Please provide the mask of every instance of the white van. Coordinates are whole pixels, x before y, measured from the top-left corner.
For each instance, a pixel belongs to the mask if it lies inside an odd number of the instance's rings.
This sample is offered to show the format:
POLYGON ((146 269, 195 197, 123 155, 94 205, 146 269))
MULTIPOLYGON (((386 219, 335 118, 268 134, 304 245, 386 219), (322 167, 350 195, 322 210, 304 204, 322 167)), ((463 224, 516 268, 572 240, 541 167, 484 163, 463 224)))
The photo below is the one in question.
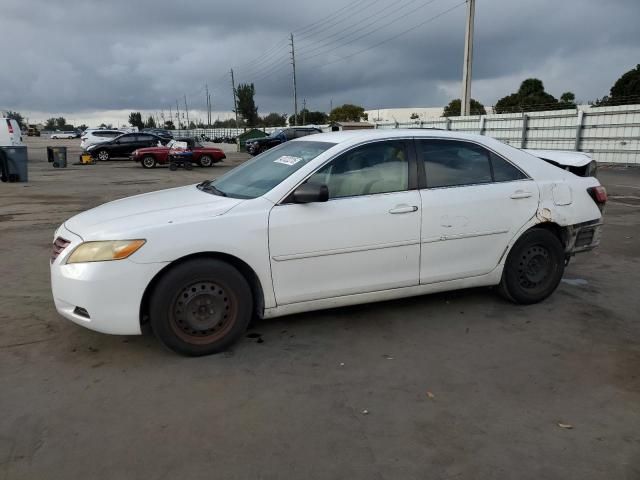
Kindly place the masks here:
POLYGON ((15 146, 23 146, 22 132, 18 123, 16 120, 4 117, 0 117, 0 147, 15 146))

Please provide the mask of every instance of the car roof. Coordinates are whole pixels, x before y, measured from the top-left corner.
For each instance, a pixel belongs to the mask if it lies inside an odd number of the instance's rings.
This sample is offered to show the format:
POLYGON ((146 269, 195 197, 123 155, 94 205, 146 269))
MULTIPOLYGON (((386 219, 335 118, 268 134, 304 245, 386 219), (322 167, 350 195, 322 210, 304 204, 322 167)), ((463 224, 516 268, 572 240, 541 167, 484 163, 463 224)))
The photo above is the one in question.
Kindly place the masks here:
POLYGON ((425 138, 444 138, 468 140, 476 141, 481 140, 486 141, 488 137, 480 135, 461 132, 435 129, 421 129, 415 128, 413 129, 364 129, 322 133, 308 137, 292 140, 295 141, 323 141, 332 143, 355 142, 379 139, 408 138, 408 137, 425 138))

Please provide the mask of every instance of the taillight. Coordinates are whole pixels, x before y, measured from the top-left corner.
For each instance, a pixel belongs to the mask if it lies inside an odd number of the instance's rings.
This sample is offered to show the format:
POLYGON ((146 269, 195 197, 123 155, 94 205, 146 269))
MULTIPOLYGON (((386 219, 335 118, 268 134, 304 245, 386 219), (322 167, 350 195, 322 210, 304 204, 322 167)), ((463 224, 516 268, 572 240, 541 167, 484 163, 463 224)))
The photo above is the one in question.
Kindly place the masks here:
POLYGON ((601 210, 602 210, 607 201, 607 195, 605 187, 601 186, 597 186, 595 187, 591 187, 587 189, 587 191, 591 197, 601 210))
POLYGON ((6 119, 6 121, 8 128, 9 133, 12 134, 14 133, 13 127, 11 123, 10 119, 6 119))

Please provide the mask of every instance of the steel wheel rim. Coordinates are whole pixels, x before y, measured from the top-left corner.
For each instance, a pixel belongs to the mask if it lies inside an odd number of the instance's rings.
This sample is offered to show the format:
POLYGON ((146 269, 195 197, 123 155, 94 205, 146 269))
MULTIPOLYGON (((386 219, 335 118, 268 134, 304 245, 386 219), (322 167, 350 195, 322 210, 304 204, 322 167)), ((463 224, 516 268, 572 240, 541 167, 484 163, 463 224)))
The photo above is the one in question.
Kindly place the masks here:
POLYGON ((100 153, 99 151, 98 157, 99 159, 104 161, 108 159, 108 153, 105 151, 101 151, 100 153))
POLYGON ((540 245, 529 246, 521 255, 518 267, 518 277, 520 286, 525 289, 531 290, 543 288, 552 274, 554 269, 552 256, 547 248, 540 245))
POLYGON ((153 167, 155 163, 155 160, 151 157, 145 157, 143 160, 144 167, 145 166, 149 168, 153 167))
POLYGON ((233 327, 237 318, 237 298, 232 292, 219 282, 215 282, 208 280, 200 280, 186 285, 178 291, 171 305, 170 316, 171 328, 180 339, 191 344, 209 344, 223 338, 233 327))
POLYGON ((203 156, 200 160, 200 164, 204 167, 208 167, 211 166, 212 162, 212 160, 211 158, 207 156, 203 156))

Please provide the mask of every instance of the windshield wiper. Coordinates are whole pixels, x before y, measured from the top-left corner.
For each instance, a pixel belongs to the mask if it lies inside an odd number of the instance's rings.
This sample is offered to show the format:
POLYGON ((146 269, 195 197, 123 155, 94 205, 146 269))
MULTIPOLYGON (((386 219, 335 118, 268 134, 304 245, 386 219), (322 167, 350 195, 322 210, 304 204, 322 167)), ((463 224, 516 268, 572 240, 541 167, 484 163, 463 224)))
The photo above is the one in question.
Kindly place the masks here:
POLYGON ((205 192, 211 193, 220 196, 225 197, 229 196, 226 193, 220 190, 216 187, 213 185, 211 180, 206 180, 208 181, 204 181, 197 185, 198 186, 196 187, 205 192))

